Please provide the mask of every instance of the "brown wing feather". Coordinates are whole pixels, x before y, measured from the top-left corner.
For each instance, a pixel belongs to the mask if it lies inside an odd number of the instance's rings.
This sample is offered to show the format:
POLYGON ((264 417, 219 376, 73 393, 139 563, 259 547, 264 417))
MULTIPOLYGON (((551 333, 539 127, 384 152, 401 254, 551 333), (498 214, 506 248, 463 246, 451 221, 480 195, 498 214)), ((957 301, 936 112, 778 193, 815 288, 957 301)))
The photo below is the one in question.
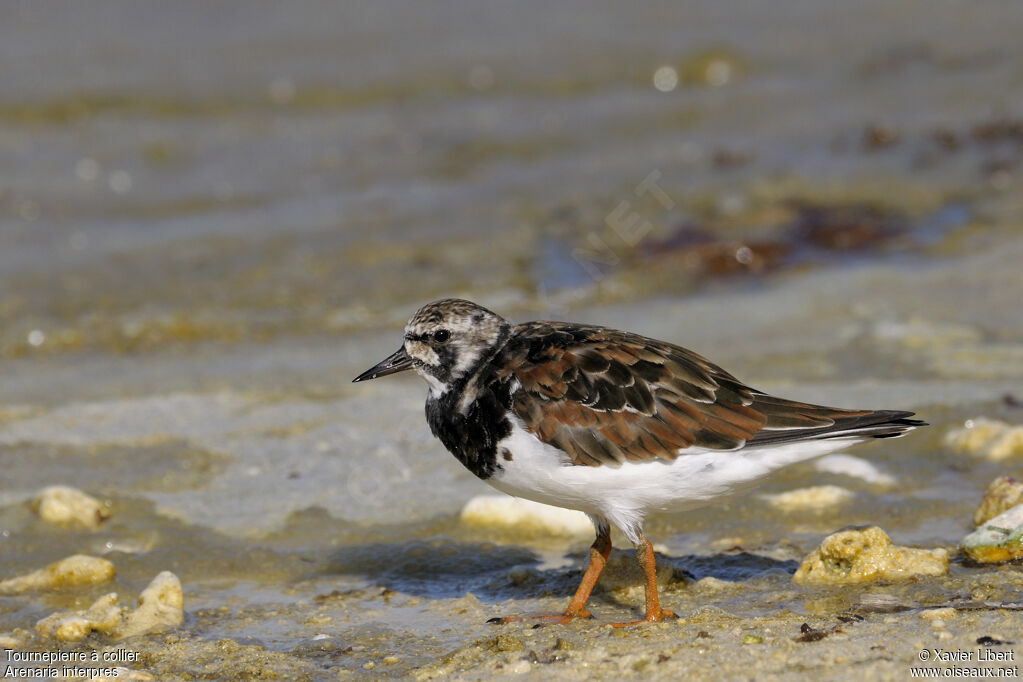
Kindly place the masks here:
POLYGON ((517 326, 503 353, 501 379, 517 379, 518 386, 511 395, 512 409, 532 434, 566 452, 575 465, 619 465, 625 461, 673 460, 690 448, 734 450, 747 445, 827 437, 853 430, 864 430, 865 435, 898 435, 920 423, 904 418, 911 413, 844 410, 784 400, 755 391, 701 356, 674 345, 633 334, 599 327, 553 322, 533 322, 517 326))

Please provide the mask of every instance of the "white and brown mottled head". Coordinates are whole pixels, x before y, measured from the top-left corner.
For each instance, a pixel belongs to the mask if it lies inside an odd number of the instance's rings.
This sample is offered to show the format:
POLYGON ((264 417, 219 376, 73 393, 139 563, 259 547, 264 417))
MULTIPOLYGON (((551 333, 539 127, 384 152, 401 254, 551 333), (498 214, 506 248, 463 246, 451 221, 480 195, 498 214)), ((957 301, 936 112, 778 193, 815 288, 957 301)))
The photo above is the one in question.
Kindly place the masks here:
POLYGON ((355 382, 376 378, 412 368, 427 381, 434 393, 441 394, 460 379, 473 373, 481 360, 485 359, 509 337, 511 326, 504 318, 481 306, 463 299, 443 299, 423 306, 409 319, 404 331, 404 343, 398 351, 354 379, 355 382))

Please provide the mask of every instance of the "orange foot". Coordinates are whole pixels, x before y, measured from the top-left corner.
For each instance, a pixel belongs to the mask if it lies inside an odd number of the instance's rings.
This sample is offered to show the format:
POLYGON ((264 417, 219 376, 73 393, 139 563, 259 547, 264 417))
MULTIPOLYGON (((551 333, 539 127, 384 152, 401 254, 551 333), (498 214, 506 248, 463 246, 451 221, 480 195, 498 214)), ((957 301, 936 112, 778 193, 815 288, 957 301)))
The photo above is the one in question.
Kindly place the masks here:
POLYGON ((668 610, 660 609, 656 612, 647 614, 644 619, 630 622, 611 623, 611 627, 628 627, 640 625, 653 622, 661 622, 679 618, 674 612, 668 610))
POLYGON ((535 628, 542 627, 546 625, 555 625, 566 624, 577 618, 583 618, 588 619, 593 617, 586 609, 574 614, 562 613, 553 613, 555 614, 544 613, 530 614, 522 616, 497 617, 488 619, 487 623, 496 624, 503 624, 515 622, 530 621, 537 621, 535 628))

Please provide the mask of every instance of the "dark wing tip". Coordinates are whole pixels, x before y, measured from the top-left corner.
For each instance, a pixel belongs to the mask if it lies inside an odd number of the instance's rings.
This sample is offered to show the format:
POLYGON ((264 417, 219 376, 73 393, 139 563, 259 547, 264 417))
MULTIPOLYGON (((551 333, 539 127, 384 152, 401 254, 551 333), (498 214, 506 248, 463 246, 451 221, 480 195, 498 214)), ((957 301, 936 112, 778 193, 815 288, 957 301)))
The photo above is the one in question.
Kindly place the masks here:
POLYGON ((915 416, 915 412, 903 411, 879 410, 870 413, 864 417, 865 425, 903 427, 907 430, 914 428, 925 426, 929 426, 928 422, 921 420, 908 418, 915 416))
MULTIPOLYGON (((929 426, 928 423, 922 420, 903 418, 896 418, 867 427, 862 430, 862 435, 875 438, 892 438, 899 437, 918 427, 929 426)), ((914 413, 904 413, 903 414, 911 415, 914 413)))
MULTIPOLYGON (((881 410, 869 412, 850 412, 845 415, 839 410, 828 413, 834 424, 824 427, 814 427, 784 430, 762 430, 749 443, 755 445, 773 444, 798 441, 837 438, 892 438, 899 437, 918 427, 929 426, 927 422, 911 418, 915 413, 906 411, 881 410)), ((824 410, 832 410, 832 408, 820 408, 824 410)))

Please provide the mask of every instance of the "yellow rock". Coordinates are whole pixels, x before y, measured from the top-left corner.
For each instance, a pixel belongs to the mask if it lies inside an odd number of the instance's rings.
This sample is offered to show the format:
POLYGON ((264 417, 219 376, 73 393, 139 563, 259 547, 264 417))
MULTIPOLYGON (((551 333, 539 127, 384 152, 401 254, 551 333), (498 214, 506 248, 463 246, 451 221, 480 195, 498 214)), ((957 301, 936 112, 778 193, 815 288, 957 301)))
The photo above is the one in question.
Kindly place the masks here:
POLYGON ((0 633, 0 649, 14 649, 23 647, 29 636, 28 632, 17 628, 14 632, 0 633))
POLYGON ((112 633, 115 639, 123 639, 129 637, 180 626, 183 621, 183 593, 180 581, 174 573, 164 571, 157 575, 139 596, 136 610, 125 614, 122 622, 112 633))
POLYGON ((32 508, 44 522, 67 527, 77 527, 95 530, 110 516, 109 511, 103 503, 78 489, 67 486, 52 486, 41 490, 32 503, 32 508))
POLYGON ((462 509, 460 516, 461 522, 471 526, 496 528, 547 535, 591 537, 595 532, 592 524, 583 512, 555 507, 505 495, 480 495, 469 500, 462 509))
POLYGON ((991 519, 1019 504, 1023 504, 1023 484, 1009 476, 1001 476, 993 481, 988 487, 980 504, 974 513, 973 520, 974 524, 979 527, 991 519))
POLYGON ((963 539, 960 544, 960 549, 966 558, 977 563, 995 563, 1023 558, 1023 504, 1019 504, 990 519, 963 539))
POLYGON ((55 640, 59 642, 78 642, 93 632, 109 633, 121 622, 121 609, 117 606, 117 593, 109 593, 99 598, 86 610, 55 613, 37 622, 35 628, 36 634, 41 637, 55 640))
POLYGON ((820 509, 836 506, 854 498, 854 493, 847 489, 832 485, 821 485, 796 489, 776 494, 764 495, 765 499, 775 508, 785 511, 802 511, 820 509))
POLYGON ((1016 426, 1009 429, 994 441, 989 448, 987 455, 990 459, 997 461, 1012 457, 1023 455, 1023 427, 1016 426))
POLYGON ((805 558, 793 577, 795 583, 832 584, 901 580, 918 575, 943 575, 947 573, 949 564, 948 552, 942 548, 930 550, 907 548, 893 545, 889 536, 880 527, 873 526, 865 528, 841 530, 825 538, 817 549, 805 558))
POLYGON ((183 596, 180 582, 175 574, 165 571, 159 574, 139 596, 137 609, 133 610, 118 606, 118 594, 110 593, 100 598, 86 610, 59 612, 51 615, 37 622, 35 629, 37 636, 65 643, 81 641, 93 633, 100 633, 115 641, 134 636, 156 632, 181 625, 183 621, 183 596))
POLYGON ((1001 421, 979 417, 966 421, 963 427, 949 432, 945 438, 946 443, 956 452, 980 456, 997 461, 1023 455, 1023 426, 1009 424, 1001 421))
POLYGON ((86 555, 73 555, 31 573, 6 580, 0 582, 0 594, 13 594, 30 591, 40 591, 99 584, 111 581, 116 573, 114 565, 107 560, 86 555))

